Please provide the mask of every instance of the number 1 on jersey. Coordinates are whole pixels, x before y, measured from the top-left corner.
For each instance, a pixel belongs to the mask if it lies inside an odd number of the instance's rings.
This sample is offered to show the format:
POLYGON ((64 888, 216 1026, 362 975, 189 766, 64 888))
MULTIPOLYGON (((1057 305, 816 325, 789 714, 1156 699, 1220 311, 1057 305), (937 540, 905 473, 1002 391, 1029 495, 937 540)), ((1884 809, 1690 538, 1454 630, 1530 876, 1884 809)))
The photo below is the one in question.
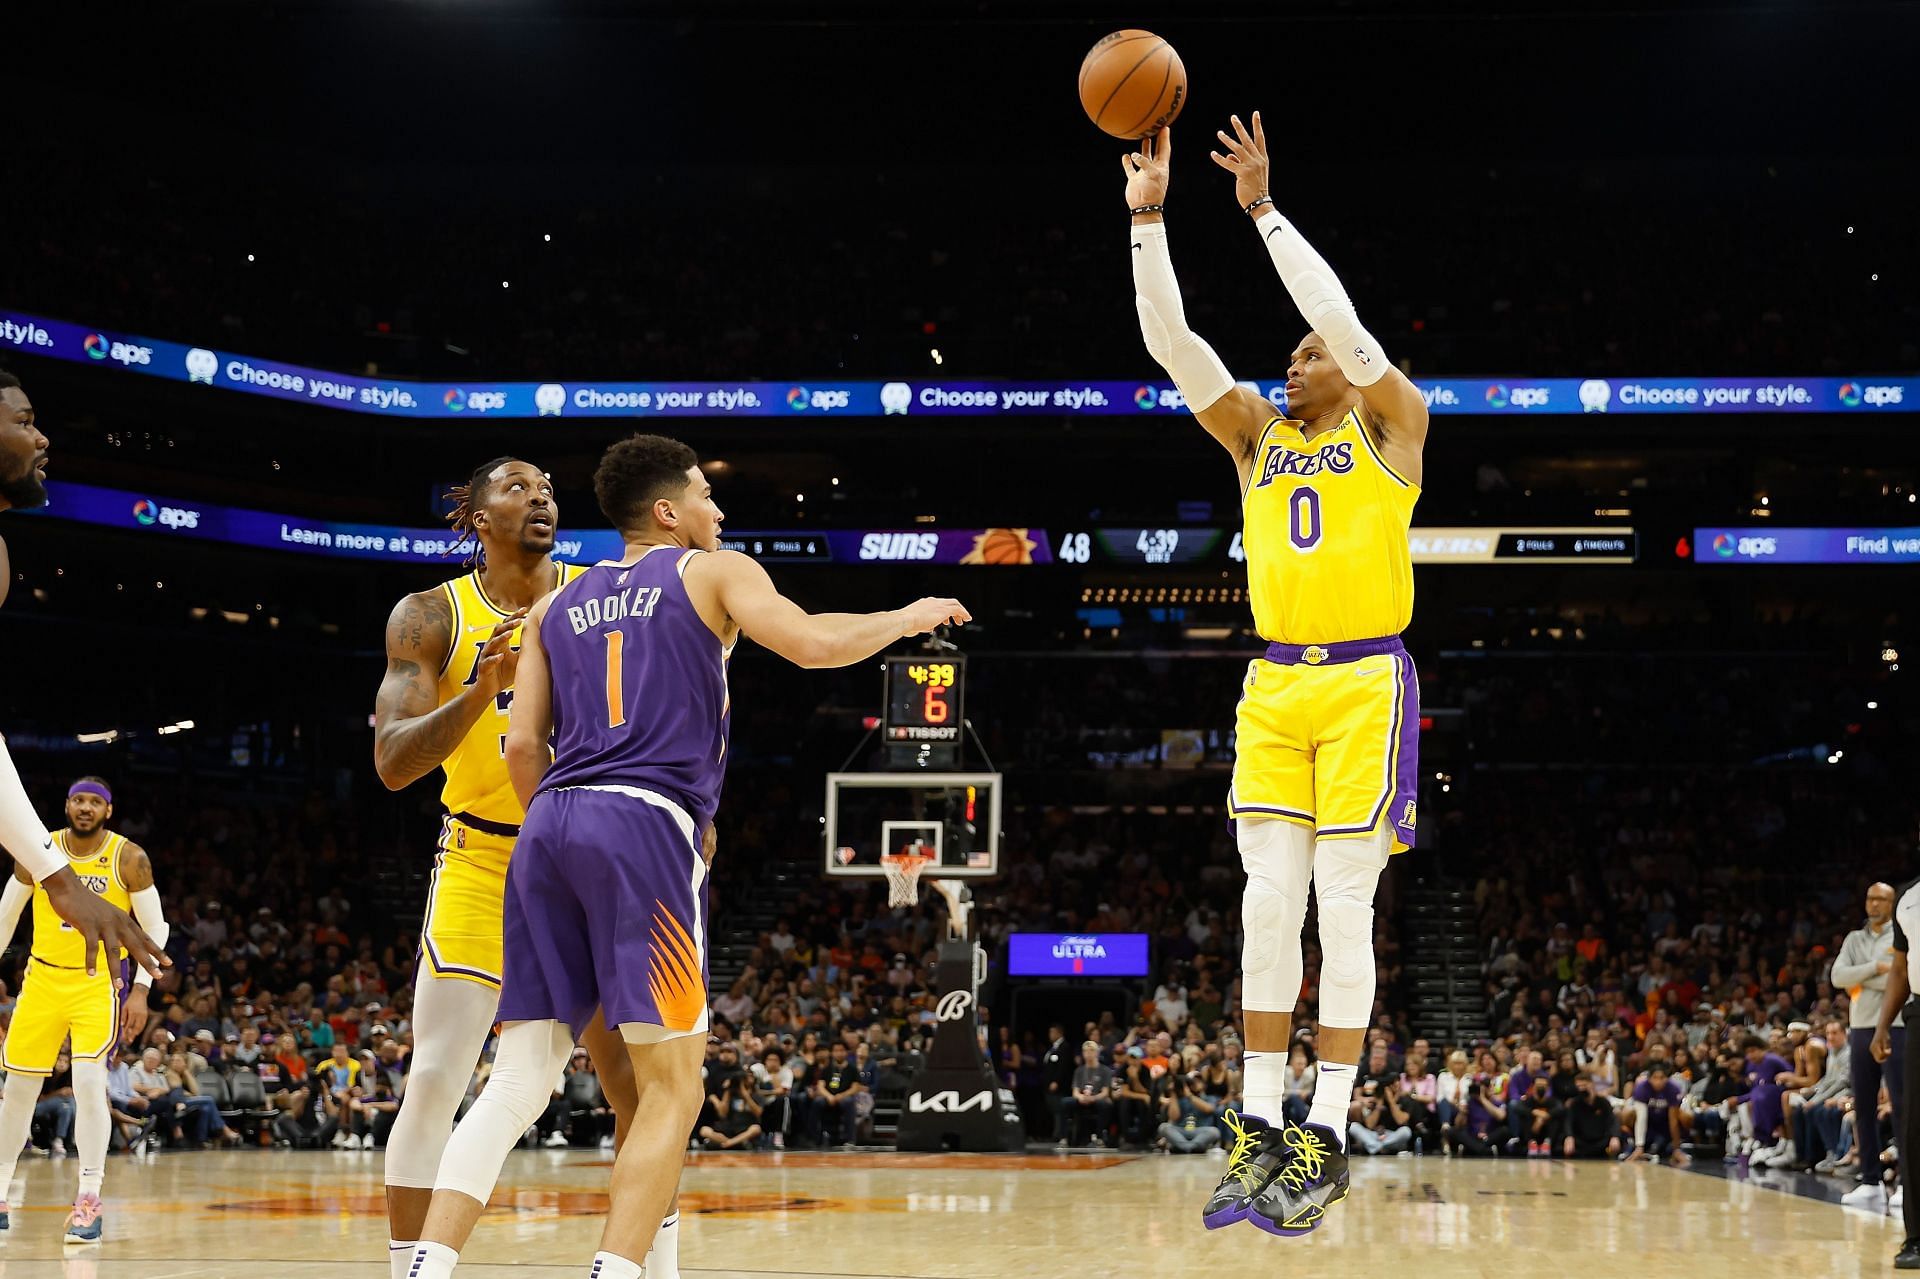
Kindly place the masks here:
POLYGON ((608 707, 608 727, 619 728, 625 724, 623 681, 623 654, 624 632, 617 630, 607 631, 606 680, 606 692, 608 707))

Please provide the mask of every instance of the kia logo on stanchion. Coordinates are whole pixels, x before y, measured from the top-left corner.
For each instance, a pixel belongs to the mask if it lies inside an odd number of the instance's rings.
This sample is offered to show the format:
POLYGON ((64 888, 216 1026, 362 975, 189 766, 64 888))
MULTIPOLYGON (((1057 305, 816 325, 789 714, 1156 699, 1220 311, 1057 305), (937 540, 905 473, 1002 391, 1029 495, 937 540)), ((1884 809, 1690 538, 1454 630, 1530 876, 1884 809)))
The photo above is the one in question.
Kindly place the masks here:
POLYGON ((973 1003, 973 997, 970 991, 956 990, 945 993, 937 1003, 935 1010, 937 1020, 944 1022, 961 1020, 966 1016, 973 1003))

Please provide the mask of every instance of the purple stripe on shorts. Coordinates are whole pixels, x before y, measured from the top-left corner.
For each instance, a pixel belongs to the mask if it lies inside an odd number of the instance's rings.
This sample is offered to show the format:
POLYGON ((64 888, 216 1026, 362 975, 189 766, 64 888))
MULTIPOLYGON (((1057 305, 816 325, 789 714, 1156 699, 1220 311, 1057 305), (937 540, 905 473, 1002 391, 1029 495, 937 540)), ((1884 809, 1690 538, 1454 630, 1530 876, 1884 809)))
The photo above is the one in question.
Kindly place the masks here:
POLYGON ((1402 652, 1394 657, 1398 678, 1391 732, 1393 736, 1392 753, 1389 758, 1390 777, 1384 778, 1381 798, 1363 826, 1320 829, 1316 837, 1331 837, 1368 834, 1379 828, 1384 814, 1397 839, 1411 847, 1414 833, 1412 821, 1417 796, 1419 712, 1419 691, 1416 671, 1411 657, 1402 652))

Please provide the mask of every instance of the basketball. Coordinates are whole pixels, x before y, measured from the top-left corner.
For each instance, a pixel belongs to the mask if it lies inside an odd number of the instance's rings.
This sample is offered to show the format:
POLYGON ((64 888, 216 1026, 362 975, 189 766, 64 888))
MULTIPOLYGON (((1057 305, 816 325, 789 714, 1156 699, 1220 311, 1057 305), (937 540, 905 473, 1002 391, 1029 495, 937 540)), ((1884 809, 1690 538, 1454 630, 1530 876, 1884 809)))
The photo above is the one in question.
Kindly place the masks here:
POLYGON ((1131 140, 1149 136, 1176 120, 1185 102, 1187 87, 1183 63, 1171 45, 1151 32, 1127 28, 1105 36, 1086 54, 1079 72, 1079 95, 1084 110, 1097 127, 1115 137, 1131 140))

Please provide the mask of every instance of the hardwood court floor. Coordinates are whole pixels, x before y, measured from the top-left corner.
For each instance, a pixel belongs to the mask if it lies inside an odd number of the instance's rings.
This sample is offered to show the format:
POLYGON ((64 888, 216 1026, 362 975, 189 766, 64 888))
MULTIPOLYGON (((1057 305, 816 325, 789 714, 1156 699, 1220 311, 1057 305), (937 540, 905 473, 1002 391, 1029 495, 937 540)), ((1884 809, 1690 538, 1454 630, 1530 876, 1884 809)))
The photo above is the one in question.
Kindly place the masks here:
MULTIPOLYGON (((1431 1157, 1355 1161, 1354 1193, 1310 1239, 1278 1240, 1244 1225, 1207 1233, 1196 1208, 1224 1165, 1218 1158, 1102 1155, 963 1156, 883 1154, 694 1155, 683 1186, 682 1271, 692 1279, 978 1279, 985 1276, 1066 1279, 1148 1269, 1158 1278, 1296 1273, 1318 1279, 1481 1279, 1551 1267, 1612 1273, 1626 1266, 1643 1279, 1773 1279, 1885 1274, 1901 1238, 1898 1222, 1753 1183, 1646 1165, 1455 1161, 1431 1157)), ((291 1279, 382 1279, 387 1273, 379 1153, 245 1151, 111 1160, 106 1191, 106 1241, 68 1248, 61 1241, 76 1163, 25 1157, 12 1195, 12 1227, 0 1248, 0 1279, 198 1279, 239 1275, 291 1279)), ((584 1275, 598 1236, 609 1166, 599 1152, 516 1152, 458 1272, 474 1279, 584 1275)))

